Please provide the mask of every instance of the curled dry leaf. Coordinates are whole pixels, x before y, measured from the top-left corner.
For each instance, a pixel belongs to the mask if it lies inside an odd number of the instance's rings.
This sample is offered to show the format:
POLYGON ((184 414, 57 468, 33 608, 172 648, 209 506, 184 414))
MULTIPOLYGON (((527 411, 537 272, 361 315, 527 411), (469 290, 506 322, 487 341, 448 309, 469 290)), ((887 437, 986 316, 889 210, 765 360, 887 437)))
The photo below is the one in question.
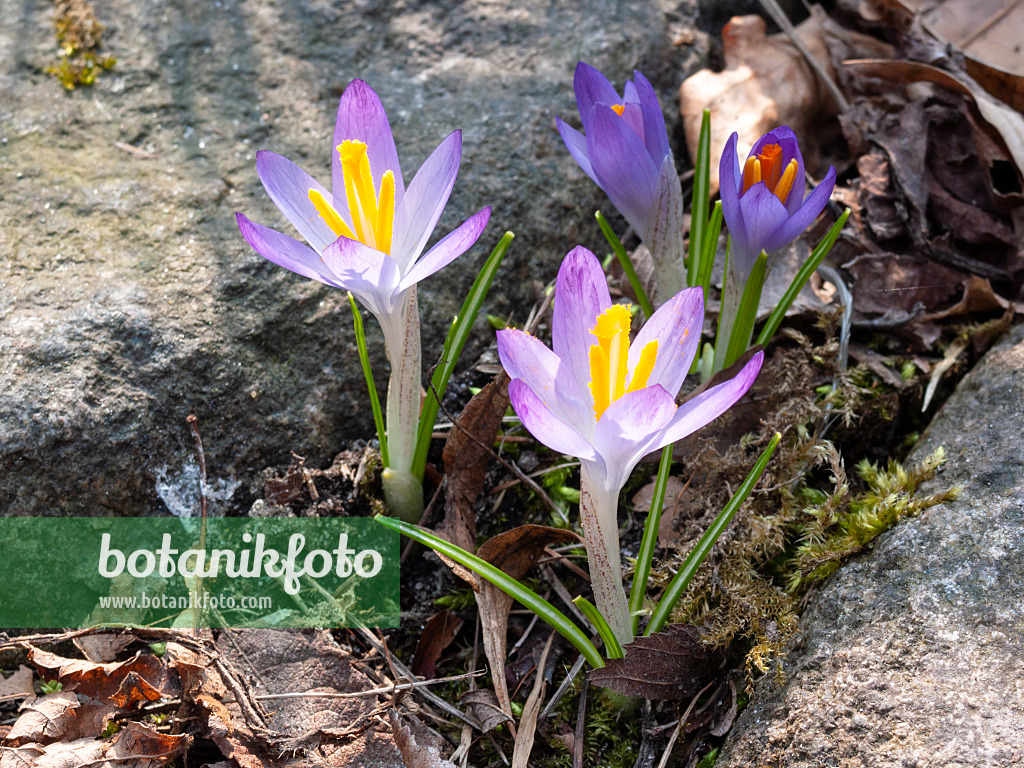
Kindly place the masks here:
POLYGON ((654 700, 684 700, 694 695, 714 676, 718 666, 702 642, 699 631, 691 626, 675 624, 666 631, 639 638, 624 647, 625 659, 609 659, 605 667, 593 670, 589 674, 589 681, 624 695, 654 700))
MULTIPOLYGON (((687 484, 675 476, 669 476, 667 484, 658 534, 658 543, 660 547, 665 548, 676 542, 680 536, 675 529, 675 523, 685 508, 685 504, 689 497, 687 484)), ((652 480, 648 483, 635 494, 632 500, 633 507, 639 511, 650 512, 656 480, 652 480)))
POLYGON ((28 653, 29 661, 48 679, 59 679, 65 690, 74 691, 98 700, 114 703, 113 698, 118 692, 127 676, 133 672, 164 696, 170 698, 180 693, 176 680, 169 676, 163 662, 155 656, 148 654, 137 654, 129 660, 118 663, 95 663, 83 660, 69 659, 31 646, 28 653))
POLYGON ((3 748, 0 752, 0 768, 36 768, 40 766, 97 766, 103 768, 115 768, 121 765, 132 768, 154 768, 165 764, 188 748, 193 738, 186 734, 173 735, 161 733, 139 722, 128 721, 121 730, 110 739, 98 740, 92 737, 52 743, 47 745, 32 743, 13 748, 3 748))
POLYGON ((461 697, 461 701, 469 706, 476 720, 480 723, 481 729, 485 733, 493 730, 500 725, 507 722, 514 722, 512 717, 503 710, 494 692, 486 689, 475 689, 467 692, 461 697))
POLYGON ((132 671, 125 675, 116 693, 110 696, 110 701, 116 706, 123 709, 132 709, 135 705, 140 703, 158 701, 162 696, 161 692, 148 683, 143 677, 136 672, 132 671))
POLYGON ((393 710, 389 714, 394 740, 399 750, 406 768, 457 768, 454 764, 441 757, 439 750, 434 747, 421 747, 410 729, 393 710))
POLYGON ((117 633, 101 633, 90 635, 86 635, 74 638, 73 643, 89 661, 99 663, 114 662, 126 648, 139 639, 127 631, 117 633))

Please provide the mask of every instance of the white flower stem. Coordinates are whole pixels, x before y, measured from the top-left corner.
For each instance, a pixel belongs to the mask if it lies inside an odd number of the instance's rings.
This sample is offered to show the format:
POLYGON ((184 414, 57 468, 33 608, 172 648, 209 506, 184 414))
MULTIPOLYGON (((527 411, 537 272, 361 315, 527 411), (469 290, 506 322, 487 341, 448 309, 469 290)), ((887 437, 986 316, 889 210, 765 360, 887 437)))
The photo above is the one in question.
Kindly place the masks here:
POLYGON ((620 644, 624 646, 633 640, 632 624, 622 577, 617 516, 618 491, 611 493, 604 486, 599 476, 584 462, 581 471, 581 489, 580 510, 589 562, 589 568, 596 606, 609 625, 620 644))
POLYGON ((393 514, 407 522, 418 523, 424 510, 422 484, 411 471, 415 450, 420 409, 421 369, 420 331, 416 291, 415 285, 406 294, 400 310, 397 314, 379 319, 384 333, 386 353, 391 366, 386 405, 386 426, 390 465, 385 468, 382 476, 385 499, 393 514))

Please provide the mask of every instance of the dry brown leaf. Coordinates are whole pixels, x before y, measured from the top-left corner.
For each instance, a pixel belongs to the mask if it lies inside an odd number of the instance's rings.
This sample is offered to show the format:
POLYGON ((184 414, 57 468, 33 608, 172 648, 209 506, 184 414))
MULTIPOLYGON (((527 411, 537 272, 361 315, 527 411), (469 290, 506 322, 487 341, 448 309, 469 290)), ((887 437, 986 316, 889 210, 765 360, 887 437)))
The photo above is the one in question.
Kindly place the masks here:
MULTIPOLYGON (((661 518, 659 523, 658 540, 658 545, 664 549, 678 540, 678 534, 675 530, 675 522, 683 510, 689 498, 688 485, 675 476, 668 476, 661 518)), ((652 480, 637 492, 632 499, 632 505, 636 510, 650 512, 656 480, 652 480)))
POLYGON ((10 701, 22 698, 31 699, 36 698, 33 686, 33 670, 21 664, 18 669, 9 677, 5 679, 0 674, 0 701, 10 701))
POLYGON ((389 714, 395 743, 399 750, 406 768, 457 768, 454 764, 441 757, 439 750, 434 747, 421 747, 410 729, 393 710, 389 714))
POLYGON ((132 709, 137 703, 158 701, 162 696, 161 692, 148 683, 143 677, 134 671, 128 673, 124 678, 116 693, 110 696, 110 701, 116 706, 123 709, 132 709))
POLYGON ((702 642, 699 631, 691 626, 676 624, 669 627, 666 631, 639 638, 624 647, 625 659, 609 659, 605 667, 593 670, 589 674, 590 682, 613 690, 624 695, 661 701, 668 700, 678 701, 691 697, 711 679, 718 667, 702 642))
POLYGON ((1024 111, 1024 51, 1020 45, 1021 31, 1024 27, 1024 4, 1014 0, 885 0, 909 13, 918 14, 923 26, 942 43, 947 43, 965 55, 967 73, 996 97, 1018 110, 1024 111))
POLYGON ((445 610, 437 613, 430 617, 420 636, 413 658, 411 669, 415 674, 429 679, 435 677, 436 663, 442 653, 454 639, 463 626, 463 621, 450 611, 445 610))
POLYGON ((112 697, 117 694, 126 676, 134 673, 145 679, 149 685, 160 691, 164 696, 170 698, 180 693, 176 679, 172 679, 162 661, 154 655, 141 653, 126 661, 117 663, 97 663, 63 657, 31 646, 28 653, 29 661, 48 679, 58 679, 66 690, 74 691, 98 700, 114 703, 112 697))
POLYGON ((74 638, 73 643, 89 661, 99 663, 112 662, 116 660, 123 651, 139 639, 132 634, 119 632, 87 635, 74 638))
POLYGON ((988 280, 976 276, 972 276, 964 282, 962 297, 956 304, 945 310, 925 316, 922 320, 933 321, 950 317, 963 316, 994 311, 1000 309, 1005 310, 1009 305, 1009 301, 994 292, 988 280))
POLYGON ((469 401, 457 419, 444 447, 443 454, 447 482, 443 534, 446 539, 469 552, 474 551, 476 544, 476 528, 473 506, 482 492, 487 469, 493 456, 493 445, 501 425, 501 421, 509 404, 508 388, 509 377, 502 371, 469 401))
POLYGON ((953 298, 967 275, 918 256, 889 253, 863 255, 843 266, 854 277, 855 283, 852 289, 855 309, 860 312, 870 314, 883 314, 887 312, 898 311, 910 314, 920 302, 928 312, 935 312, 953 298))
POLYGON ((552 632, 548 638, 537 666, 535 682, 530 694, 524 706, 514 744, 511 768, 528 768, 530 755, 534 744, 537 722, 546 689, 545 678, 548 656, 556 633, 552 632))
POLYGON ((117 768, 128 765, 132 768, 153 768, 164 764, 185 751, 191 743, 192 737, 186 734, 175 735, 163 734, 141 723, 128 721, 121 730, 110 739, 85 738, 72 741, 58 742, 47 745, 28 744, 15 748, 4 747, 0 753, 0 768, 39 768, 44 765, 53 768, 117 768))
MULTIPOLYGON (((178 674, 183 698, 193 698, 202 689, 208 688, 205 684, 207 676, 207 661, 200 655, 175 642, 168 642, 166 646, 165 659, 178 674)), ((224 692, 222 682, 220 688, 215 693, 222 696, 224 692)))
POLYGON ((78 698, 73 692, 61 691, 40 697, 30 704, 22 705, 19 717, 7 737, 6 742, 12 745, 17 746, 32 742, 44 744, 63 739, 76 717, 75 711, 80 705, 78 698))
POLYGON ((512 716, 506 713, 499 702, 497 697, 493 691, 486 689, 474 689, 463 694, 460 700, 464 704, 468 705, 473 715, 480 725, 482 731, 486 733, 492 731, 500 725, 514 722, 512 716))

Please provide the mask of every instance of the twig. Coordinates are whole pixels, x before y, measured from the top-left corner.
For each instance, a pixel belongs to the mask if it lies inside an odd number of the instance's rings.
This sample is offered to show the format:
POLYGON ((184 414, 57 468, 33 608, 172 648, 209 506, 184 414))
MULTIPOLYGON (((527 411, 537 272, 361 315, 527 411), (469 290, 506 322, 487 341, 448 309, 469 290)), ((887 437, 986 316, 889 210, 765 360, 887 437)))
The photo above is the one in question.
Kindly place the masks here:
MULTIPOLYGON (((475 718, 464 713, 435 694, 427 688, 422 688, 415 691, 419 695, 450 715, 467 723, 478 730, 482 730, 475 718)), ((398 672, 411 680, 415 679, 415 675, 396 658, 392 657, 384 645, 370 630, 360 626, 358 631, 362 638, 386 658, 389 659, 390 663, 398 672)))
POLYGON ((671 752, 677 739, 685 725, 688 718, 693 711, 696 704, 700 697, 710 688, 715 685, 715 681, 710 682, 692 698, 687 709, 679 720, 676 728, 673 732, 658 764, 658 768, 666 768, 671 752))
MULTIPOLYGON (((201 516, 204 521, 207 517, 207 480, 205 458, 200 434, 198 429, 197 418, 194 414, 189 414, 186 419, 195 443, 197 453, 199 468, 200 499, 201 507, 201 516)), ((205 525, 201 527, 200 545, 199 549, 204 549, 205 529, 205 525)))
POLYGON ((563 602, 573 613, 581 624, 585 627, 590 625, 589 621, 576 605, 573 601, 573 597, 563 583, 554 572, 550 565, 544 563, 539 565, 539 569, 546 579, 563 602))

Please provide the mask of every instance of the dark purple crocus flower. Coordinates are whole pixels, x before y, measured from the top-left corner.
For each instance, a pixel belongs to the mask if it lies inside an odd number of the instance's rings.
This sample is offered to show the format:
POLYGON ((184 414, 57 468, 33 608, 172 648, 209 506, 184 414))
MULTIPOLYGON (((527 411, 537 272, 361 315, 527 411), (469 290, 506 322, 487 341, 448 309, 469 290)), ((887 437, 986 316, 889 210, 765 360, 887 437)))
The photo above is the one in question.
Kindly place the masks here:
POLYGON ((730 252, 730 265, 741 279, 749 274, 758 255, 764 250, 770 254, 796 239, 818 216, 827 204, 835 185, 836 171, 832 166, 823 181, 805 198, 804 165, 797 138, 789 127, 781 126, 761 137, 752 148, 741 172, 737 152, 738 135, 734 132, 727 143, 720 162, 720 185, 723 215, 731 239, 730 252))
POLYGON ((634 72, 634 81, 627 81, 621 96, 602 72, 580 61, 575 70, 574 87, 584 134, 557 118, 558 130, 570 153, 584 171, 606 194, 651 252, 659 275, 659 294, 668 299, 683 287, 683 211, 681 187, 670 148, 663 114, 653 87, 641 73, 634 72))

